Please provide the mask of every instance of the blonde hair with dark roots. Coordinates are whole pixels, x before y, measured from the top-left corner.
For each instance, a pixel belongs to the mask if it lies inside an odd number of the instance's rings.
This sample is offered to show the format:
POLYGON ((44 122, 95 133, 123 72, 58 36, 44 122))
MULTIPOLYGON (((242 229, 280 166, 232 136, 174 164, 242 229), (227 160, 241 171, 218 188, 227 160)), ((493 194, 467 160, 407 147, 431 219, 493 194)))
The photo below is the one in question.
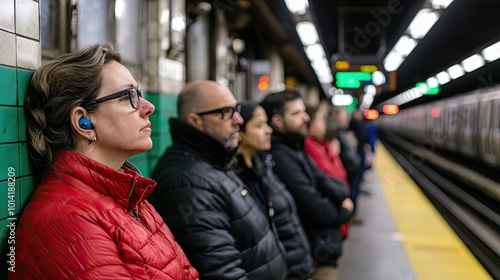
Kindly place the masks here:
MULTIPOLYGON (((114 45, 110 43, 103 43, 90 46, 76 52, 62 55, 44 65, 35 71, 28 85, 25 96, 25 109, 27 120, 27 135, 29 147, 29 157, 35 167, 44 170, 51 165, 58 150, 65 149, 71 150, 75 148, 76 139, 70 123, 70 113, 73 108, 96 98, 100 90, 102 81, 100 74, 104 65, 111 61, 121 62, 121 56, 114 51, 114 45)), ((96 105, 86 107, 88 112, 96 111, 96 105)))

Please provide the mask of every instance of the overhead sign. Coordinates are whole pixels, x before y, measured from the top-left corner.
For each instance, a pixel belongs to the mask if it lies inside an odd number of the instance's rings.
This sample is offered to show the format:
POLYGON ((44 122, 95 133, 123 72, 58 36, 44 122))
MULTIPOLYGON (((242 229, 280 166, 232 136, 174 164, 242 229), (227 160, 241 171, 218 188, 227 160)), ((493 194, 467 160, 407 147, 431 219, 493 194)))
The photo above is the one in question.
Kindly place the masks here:
POLYGON ((335 79, 335 86, 338 88, 344 88, 353 89, 360 88, 367 85, 374 85, 382 88, 386 90, 395 90, 396 86, 396 73, 383 70, 383 66, 379 66, 371 64, 359 65, 353 65, 344 60, 337 60, 332 67, 335 79))
POLYGON ((336 86, 339 88, 359 88, 362 84, 366 84, 372 81, 372 74, 367 72, 338 72, 335 74, 335 78, 336 86))
POLYGON ((344 60, 339 60, 335 62, 335 68, 338 70, 348 70, 350 67, 350 63, 348 61, 344 60))
POLYGON ((432 87, 432 86, 425 82, 421 82, 416 84, 416 88, 418 88, 423 95, 437 95, 440 91, 440 85, 438 84, 432 87))

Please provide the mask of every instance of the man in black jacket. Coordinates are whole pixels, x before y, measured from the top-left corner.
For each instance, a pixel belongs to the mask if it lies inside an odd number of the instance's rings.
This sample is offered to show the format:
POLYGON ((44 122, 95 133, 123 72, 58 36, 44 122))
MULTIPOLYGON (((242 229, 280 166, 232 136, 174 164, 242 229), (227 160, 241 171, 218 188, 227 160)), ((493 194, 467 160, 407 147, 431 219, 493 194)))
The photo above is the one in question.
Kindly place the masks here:
POLYGON ((346 222, 352 215, 353 204, 349 197, 348 189, 345 184, 328 176, 318 169, 304 151, 303 146, 308 124, 310 119, 305 110, 305 105, 299 93, 292 90, 286 90, 282 92, 267 95, 260 104, 266 112, 269 122, 273 129, 271 153, 275 161, 274 172, 286 186, 296 201, 299 216, 310 242, 312 254, 317 266, 313 276, 313 280, 336 279, 336 273, 337 260, 342 253, 340 225, 346 222))
POLYGON ((178 97, 178 118, 171 118, 169 121, 173 144, 159 161, 152 174, 158 185, 148 199, 162 216, 189 259, 200 275, 200 279, 284 279, 286 272, 286 263, 280 251, 280 244, 267 219, 242 182, 231 168, 238 142, 239 126, 243 123, 239 113, 240 106, 228 88, 211 81, 199 81, 187 84, 178 97))

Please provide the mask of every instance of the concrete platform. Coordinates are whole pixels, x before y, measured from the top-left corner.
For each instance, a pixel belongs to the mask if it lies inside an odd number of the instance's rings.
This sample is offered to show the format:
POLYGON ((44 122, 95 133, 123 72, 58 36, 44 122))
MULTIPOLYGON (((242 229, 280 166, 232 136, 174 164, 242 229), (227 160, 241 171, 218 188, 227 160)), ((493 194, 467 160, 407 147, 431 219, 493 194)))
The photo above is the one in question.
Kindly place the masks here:
POLYGON ((344 253, 339 262, 339 280, 463 280, 473 279, 488 280, 492 278, 420 190, 411 178, 382 145, 378 144, 372 171, 367 169, 361 189, 368 191, 369 195, 360 193, 358 205, 358 216, 364 220, 362 224, 352 226, 349 237, 344 243, 344 253))

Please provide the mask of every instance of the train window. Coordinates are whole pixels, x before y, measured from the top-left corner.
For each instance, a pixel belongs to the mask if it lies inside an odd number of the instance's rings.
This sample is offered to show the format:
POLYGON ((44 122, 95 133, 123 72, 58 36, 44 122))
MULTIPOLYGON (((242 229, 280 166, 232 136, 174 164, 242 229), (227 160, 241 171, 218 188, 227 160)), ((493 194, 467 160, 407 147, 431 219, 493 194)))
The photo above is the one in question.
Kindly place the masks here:
POLYGON ((116 41, 117 49, 125 60, 131 63, 139 64, 140 60, 140 45, 139 43, 141 38, 140 33, 141 11, 141 0, 117 0, 115 4, 116 34, 116 41))
POLYGON ((491 105, 489 102, 485 102, 483 103, 482 104, 481 113, 484 112, 484 116, 485 116, 480 124, 481 129, 488 129, 490 128, 491 116, 491 112, 492 110, 491 105))
POLYGON ((475 107, 470 109, 471 112, 470 115, 472 117, 468 118, 468 119, 470 127, 476 127, 472 124, 476 124, 478 120, 477 117, 477 110, 478 112, 477 107, 476 109, 475 107))
POLYGON ((460 138, 460 143, 465 144, 469 146, 470 145, 469 138, 471 126, 471 118, 470 111, 471 111, 468 105, 467 105, 459 107, 459 112, 461 112, 461 116, 459 118, 459 123, 461 123, 461 128, 459 132, 460 138))
POLYGON ((51 1, 47 0, 41 0, 40 2, 41 18, 41 42, 42 48, 54 48, 55 43, 54 42, 54 38, 50 38, 50 34, 55 32, 50 32, 52 27, 56 25, 53 21, 52 23, 51 20, 54 16, 51 10, 53 7, 51 1))
POLYGON ((491 147, 489 139, 491 128, 492 108, 492 104, 489 102, 483 102, 483 107, 481 111, 480 110, 481 114, 484 114, 482 118, 482 122, 480 123, 480 127, 481 143, 483 151, 486 154, 491 154, 491 147))
POLYGON ((103 42, 110 41, 109 30, 110 32, 109 23, 109 16, 108 18, 110 4, 113 4, 112 1, 79 0, 78 0, 77 23, 77 48, 80 49, 88 45, 103 42))
POLYGON ((492 129, 498 130, 499 128, 500 130, 500 102, 498 101, 496 101, 495 104, 494 109, 491 116, 492 120, 492 129))
POLYGON ((471 114, 469 106, 465 106, 458 111, 462 113, 462 115, 460 116, 460 120, 464 127, 469 127, 471 122, 471 114))
POLYGON ((454 107, 450 107, 445 110, 446 116, 447 127, 451 129, 454 129, 456 125, 456 110, 454 107))
POLYGON ((42 57, 45 59, 50 59, 62 53, 69 52, 70 32, 69 27, 70 11, 68 1, 46 0, 40 0, 40 27, 41 36, 40 36, 42 51, 42 57))
POLYGON ((489 139, 491 150, 491 154, 495 157, 497 162, 499 161, 498 156, 500 156, 500 103, 497 99, 494 104, 491 116, 491 127, 490 132, 489 139))

